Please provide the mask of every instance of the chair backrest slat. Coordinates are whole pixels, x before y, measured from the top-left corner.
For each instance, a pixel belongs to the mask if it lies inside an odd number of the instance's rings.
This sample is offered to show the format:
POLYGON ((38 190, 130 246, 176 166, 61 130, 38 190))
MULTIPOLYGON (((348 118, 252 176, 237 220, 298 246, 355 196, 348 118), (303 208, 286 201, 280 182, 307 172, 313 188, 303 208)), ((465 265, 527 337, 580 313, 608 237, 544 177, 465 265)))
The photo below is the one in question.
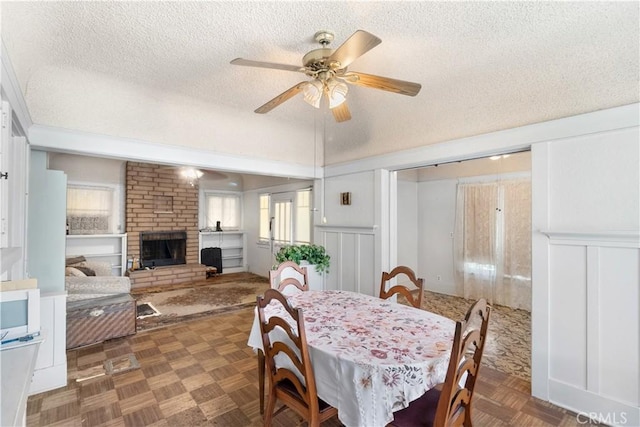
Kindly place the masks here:
POLYGON ((380 290, 380 299, 387 299, 396 294, 401 294, 414 308, 420 308, 422 303, 424 282, 422 278, 417 278, 413 270, 406 266, 397 266, 390 272, 383 272, 382 275, 380 290), (396 285, 387 290, 387 286, 389 281, 402 274, 408 277, 408 278, 418 290, 418 295, 415 297, 411 290, 405 286, 401 285, 396 285))
POLYGON ((278 265, 278 267, 274 270, 270 270, 269 273, 271 288, 276 289, 285 294, 290 294, 292 287, 301 291, 305 291, 309 290, 308 276, 306 267, 302 267, 292 261, 285 261, 278 265), (300 276, 301 281, 294 277, 289 277, 281 278, 282 274, 288 269, 291 269, 296 274, 300 276))
POLYGON ((434 426, 466 425, 471 427, 471 416, 470 407, 486 340, 491 308, 484 299, 480 299, 471 306, 466 315, 464 320, 456 323, 454 339, 446 378, 443 384, 435 416, 434 426), (462 378, 466 375, 464 385, 460 385, 462 378))
POLYGON ((472 427, 471 403, 486 340, 491 308, 484 299, 480 299, 471 306, 463 320, 456 322, 454 335, 448 368, 444 382, 427 392, 422 396, 409 404, 409 406, 394 413, 394 420, 390 425, 395 427, 422 426, 444 427, 461 426, 472 427))
POLYGON ((317 413, 319 409, 315 382, 306 339, 303 314, 301 309, 292 308, 284 295, 276 289, 267 289, 263 296, 257 296, 257 306, 268 377, 271 387, 275 386, 285 380, 290 381, 298 392, 300 398, 299 405, 317 413), (280 305, 285 309, 267 319, 264 309, 271 303, 280 305), (285 354, 292 361, 291 365, 277 366, 275 360, 276 356, 285 354))

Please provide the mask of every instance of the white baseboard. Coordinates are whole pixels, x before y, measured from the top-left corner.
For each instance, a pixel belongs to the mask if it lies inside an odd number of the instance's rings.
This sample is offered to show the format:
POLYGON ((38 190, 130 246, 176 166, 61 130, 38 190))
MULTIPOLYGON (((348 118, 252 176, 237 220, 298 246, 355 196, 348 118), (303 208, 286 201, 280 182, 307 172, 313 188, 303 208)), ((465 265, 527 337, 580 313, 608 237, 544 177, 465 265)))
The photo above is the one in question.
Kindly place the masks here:
POLYGON ((58 388, 67 386, 67 365, 65 360, 65 363, 60 365, 55 365, 44 369, 40 369, 34 372, 32 382, 29 391, 29 396, 58 388))
POLYGON ((590 424, 586 421, 591 418, 603 424, 618 426, 636 426, 640 425, 640 408, 624 402, 617 401, 577 387, 559 381, 549 380, 549 401, 552 403, 572 411, 578 413, 578 423, 583 424, 590 424))

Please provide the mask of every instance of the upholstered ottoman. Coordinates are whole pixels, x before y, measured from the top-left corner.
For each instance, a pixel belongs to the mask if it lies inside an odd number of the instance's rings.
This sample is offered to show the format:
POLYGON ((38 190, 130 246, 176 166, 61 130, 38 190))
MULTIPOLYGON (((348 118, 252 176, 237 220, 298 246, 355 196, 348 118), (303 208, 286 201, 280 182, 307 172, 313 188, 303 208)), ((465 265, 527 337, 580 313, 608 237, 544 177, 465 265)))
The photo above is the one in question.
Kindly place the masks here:
POLYGON ((136 333, 136 301, 128 294, 119 294, 104 297, 67 302, 67 349, 100 342, 109 339, 130 335, 136 333))

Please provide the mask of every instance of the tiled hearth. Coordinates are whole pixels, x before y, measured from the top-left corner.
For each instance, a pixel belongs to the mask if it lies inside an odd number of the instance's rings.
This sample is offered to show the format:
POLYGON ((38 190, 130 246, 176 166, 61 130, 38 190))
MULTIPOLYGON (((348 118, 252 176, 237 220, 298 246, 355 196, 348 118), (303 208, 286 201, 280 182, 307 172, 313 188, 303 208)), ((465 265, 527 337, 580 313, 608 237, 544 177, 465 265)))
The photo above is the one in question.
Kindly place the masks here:
POLYGON ((186 264, 160 267, 150 270, 132 271, 128 273, 134 289, 152 286, 171 285, 205 279, 205 267, 199 263, 198 228, 198 190, 181 177, 178 168, 134 162, 126 162, 126 209, 127 253, 132 257, 140 257, 140 233, 147 231, 187 231, 186 264))

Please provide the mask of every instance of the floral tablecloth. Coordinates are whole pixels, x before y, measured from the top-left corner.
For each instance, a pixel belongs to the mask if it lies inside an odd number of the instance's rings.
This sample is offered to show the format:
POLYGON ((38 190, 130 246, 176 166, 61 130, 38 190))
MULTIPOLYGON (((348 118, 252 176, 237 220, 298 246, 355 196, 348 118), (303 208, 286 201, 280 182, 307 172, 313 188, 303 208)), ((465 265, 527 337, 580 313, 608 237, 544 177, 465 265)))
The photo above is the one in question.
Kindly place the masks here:
MULTIPOLYGON (((337 408, 341 422, 350 427, 369 427, 384 426, 393 419, 392 413, 407 406, 409 402, 416 399, 445 378, 455 325, 454 321, 433 313, 370 296, 346 291, 309 291, 290 296, 289 300, 292 306, 302 308, 305 321, 305 327, 317 384, 318 395, 328 403, 337 408)), ((256 318, 247 344, 253 348, 262 349, 259 325, 256 318)), ((275 304, 266 308, 267 317, 280 310, 275 304)))

